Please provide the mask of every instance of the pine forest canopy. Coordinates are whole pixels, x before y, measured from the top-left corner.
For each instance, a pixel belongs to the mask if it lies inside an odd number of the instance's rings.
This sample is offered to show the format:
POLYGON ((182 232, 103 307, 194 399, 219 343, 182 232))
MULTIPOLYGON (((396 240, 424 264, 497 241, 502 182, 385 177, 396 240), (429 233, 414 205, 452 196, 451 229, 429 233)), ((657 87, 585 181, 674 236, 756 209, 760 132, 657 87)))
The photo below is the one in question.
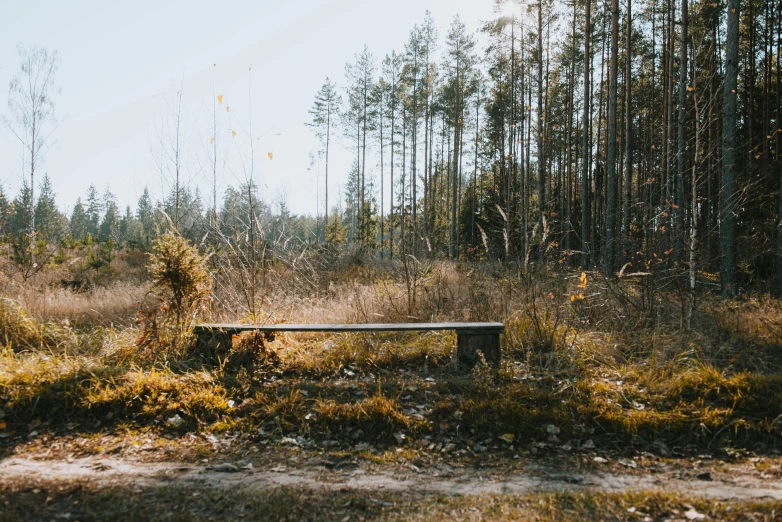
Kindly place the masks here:
POLYGON ((753 277, 774 281, 774 293, 782 293, 782 61, 782 0, 573 0, 517 3, 510 0, 496 4, 496 18, 482 22, 481 32, 473 35, 458 16, 442 27, 428 12, 395 51, 380 57, 356 41, 357 52, 342 71, 334 71, 313 96, 308 124, 321 145, 311 156, 323 175, 313 216, 291 216, 284 203, 268 201, 256 181, 255 161, 267 152, 254 149, 251 129, 246 147, 234 147, 217 133, 229 108, 217 90, 202 119, 212 136, 197 169, 182 157, 196 153, 185 145, 188 134, 183 124, 185 86, 167 102, 169 114, 153 146, 154 161, 168 194, 160 202, 145 191, 135 209, 119 209, 111 192, 91 187, 66 216, 57 206, 48 176, 34 174, 50 134, 39 123, 52 127, 59 59, 43 49, 19 50, 23 65, 11 86, 6 128, 25 154, 25 184, 14 198, 0 194, 0 229, 7 238, 34 236, 49 241, 86 240, 147 248, 166 219, 195 242, 209 235, 236 236, 259 230, 269 237, 296 236, 302 245, 325 244, 375 257, 426 256, 528 263, 547 262, 568 267, 643 274, 672 270, 690 274, 689 286, 696 286, 696 272, 719 274, 723 292, 731 295, 753 277), (345 186, 329 184, 329 158, 336 146, 349 150, 353 159, 345 186), (226 153, 240 156, 243 182, 222 190, 226 153), (50 83, 31 87, 22 80, 42 69, 50 71, 50 83), (209 194, 202 193, 193 179, 208 179, 209 194))

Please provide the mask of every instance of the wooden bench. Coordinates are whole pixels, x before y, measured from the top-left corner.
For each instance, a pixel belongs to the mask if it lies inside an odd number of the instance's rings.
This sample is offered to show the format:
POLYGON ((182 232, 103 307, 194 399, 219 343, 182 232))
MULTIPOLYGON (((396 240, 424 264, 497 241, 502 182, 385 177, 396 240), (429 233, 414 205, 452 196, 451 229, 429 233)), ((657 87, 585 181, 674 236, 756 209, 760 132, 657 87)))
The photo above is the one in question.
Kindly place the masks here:
POLYGON ((244 332, 318 332, 329 333, 352 332, 398 332, 421 331, 455 331, 457 335, 457 359, 460 366, 472 368, 480 361, 479 351, 488 364, 499 366, 501 354, 499 337, 505 330, 503 323, 491 323, 398 323, 376 324, 278 324, 274 325, 260 324, 202 324, 195 327, 194 332, 200 343, 207 343, 217 350, 226 350, 230 348, 232 336, 244 332))

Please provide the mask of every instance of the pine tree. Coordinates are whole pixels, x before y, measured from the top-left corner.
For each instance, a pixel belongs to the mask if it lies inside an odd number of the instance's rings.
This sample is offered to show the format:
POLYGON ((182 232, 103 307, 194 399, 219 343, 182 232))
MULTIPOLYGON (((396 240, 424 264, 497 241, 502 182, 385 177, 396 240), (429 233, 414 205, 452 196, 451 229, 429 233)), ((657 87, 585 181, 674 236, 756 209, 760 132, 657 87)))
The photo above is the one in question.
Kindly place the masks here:
POLYGON ((96 240, 99 236, 99 228, 101 215, 103 214, 104 208, 102 201, 95 186, 91 184, 89 187, 86 202, 87 206, 86 210, 88 222, 87 233, 90 234, 96 240))
POLYGON ((329 168, 329 156, 332 127, 339 117, 339 111, 342 104, 342 99, 337 90, 336 84, 330 81, 328 77, 318 93, 316 94, 314 103, 309 112, 312 117, 312 122, 307 124, 315 129, 315 132, 325 148, 325 223, 329 222, 328 216, 329 204, 328 190, 329 168))
POLYGON ((730 296, 736 295, 736 218, 735 218, 737 158, 736 151, 738 144, 736 128, 739 44, 739 0, 727 0, 727 35, 725 43, 725 51, 726 57, 723 102, 723 126, 722 147, 723 151, 720 224, 721 282, 723 294, 730 296))
POLYGON ((333 213, 331 220, 327 223, 325 231, 325 239, 330 248, 337 248, 344 244, 347 238, 347 230, 342 221, 341 216, 337 213, 333 213))
POLYGON ((26 182, 24 182, 19 192, 12 203, 10 208, 9 225, 9 233, 16 237, 26 236, 30 237, 29 230, 29 224, 31 220, 28 209, 32 208, 31 202, 32 194, 30 189, 26 182))
POLYGON ((610 77, 609 84, 607 154, 606 162, 607 170, 607 189, 605 225, 605 243, 603 255, 603 271, 605 275, 610 275, 613 271, 615 246, 617 199, 617 99, 618 83, 617 79, 618 67, 618 42, 619 34, 618 27, 619 13, 618 0, 612 0, 611 9, 610 77))
POLYGON ((10 204, 3 189, 2 185, 0 185, 0 236, 5 236, 8 232, 8 224, 10 209, 10 204))
POLYGON ((124 213, 119 222, 119 243, 122 245, 128 245, 134 243, 136 238, 139 236, 139 231, 140 225, 138 221, 131 210, 130 205, 127 205, 124 213))
POLYGON ((87 237, 89 226, 89 220, 83 204, 81 198, 78 198, 72 212, 70 222, 70 234, 73 239, 80 241, 87 237))
POLYGON ((381 88, 384 89, 384 105, 382 109, 389 124, 390 154, 390 184, 391 188, 389 214, 389 257, 393 260, 394 248, 394 182, 395 154, 397 146, 396 138, 398 126, 398 113, 401 103, 400 81, 402 65, 401 57, 393 50, 390 55, 386 55, 382 64, 381 88))
POLYGON ((120 240, 119 235, 119 223, 120 219, 118 207, 114 196, 107 187, 104 196, 102 205, 105 210, 105 213, 100 223, 98 238, 100 242, 106 242, 111 241, 119 245, 120 240))
POLYGON ((588 266, 590 247, 590 206, 591 138, 591 110, 590 106, 591 90, 591 82, 590 77, 592 61, 591 48, 591 35, 592 31, 591 20, 591 8, 592 0, 586 0, 584 32, 584 69, 582 135, 583 139, 582 150, 581 191, 581 264, 584 269, 588 266))
POLYGON ((466 27, 457 15, 453 20, 446 39, 446 58, 444 75, 446 94, 444 102, 448 105, 446 109, 453 136, 452 147, 452 156, 449 169, 450 175, 450 225, 449 256, 453 258, 458 255, 457 214, 461 184, 461 176, 462 138, 465 121, 465 112, 469 97, 477 91, 478 85, 475 81, 473 70, 477 63, 477 57, 474 52, 475 46, 475 40, 467 31, 466 27))
POLYGON ((152 243, 155 237, 155 212, 153 206, 153 202, 146 186, 137 204, 136 217, 139 224, 138 232, 139 236, 137 239, 141 245, 148 248, 152 243))
POLYGON ((32 219, 30 211, 32 207, 32 192, 27 184, 25 179, 19 192, 11 205, 9 220, 9 230, 12 240, 12 257, 15 262, 22 266, 31 266, 33 260, 31 248, 34 237, 30 232, 30 223, 32 219))
POLYGON ((356 163, 359 174, 359 186, 356 210, 360 220, 363 215, 363 207, 366 201, 366 169, 367 135, 372 129, 372 122, 370 121, 371 101, 376 65, 374 56, 370 53, 366 44, 361 53, 355 55, 355 61, 351 64, 346 64, 345 71, 348 88, 348 109, 344 115, 346 134, 356 139, 356 163))
POLYGON ((48 174, 44 174, 39 190, 39 195, 35 205, 35 221, 36 233, 43 239, 47 241, 58 240, 62 238, 64 230, 62 217, 56 206, 55 195, 48 174))

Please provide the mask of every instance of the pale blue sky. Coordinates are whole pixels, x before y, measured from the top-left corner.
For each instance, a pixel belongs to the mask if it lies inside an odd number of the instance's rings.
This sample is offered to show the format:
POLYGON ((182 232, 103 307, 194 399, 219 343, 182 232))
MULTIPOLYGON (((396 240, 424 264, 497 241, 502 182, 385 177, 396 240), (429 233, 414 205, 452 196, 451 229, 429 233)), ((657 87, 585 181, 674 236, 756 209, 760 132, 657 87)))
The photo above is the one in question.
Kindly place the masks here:
MULTIPOLYGON (((54 136, 57 142, 39 173, 49 172, 61 206, 69 208, 92 182, 101 190, 109 184, 121 204, 134 204, 146 184, 158 198, 163 184, 153 155, 159 129, 166 115, 165 104, 183 84, 187 136, 184 165, 188 178, 201 186, 205 199, 211 199, 206 167, 213 82, 231 111, 221 110, 218 137, 222 152, 228 153, 221 189, 244 178, 238 156, 247 156, 249 100, 251 91, 256 152, 256 176, 267 200, 274 201, 284 189, 292 212, 314 214, 317 166, 308 171, 309 155, 318 145, 306 123, 313 96, 328 75, 343 87, 344 65, 366 43, 378 60, 393 49, 401 49, 413 24, 422 22, 426 9, 432 10, 442 40, 454 15, 458 13, 471 31, 477 31, 480 21, 492 18, 493 0, 306 0, 286 2, 239 0, 233 1, 169 0, 120 2, 113 0, 0 0, 0 114, 8 115, 7 102, 9 80, 18 71, 17 43, 58 49, 62 62, 56 81, 62 89, 55 108, 60 124, 54 136), (248 87, 252 65, 252 90, 248 87)), ((4 128, 0 140, 0 180, 6 190, 15 193, 21 182, 18 145, 4 128)), ((337 187, 345 181, 350 159, 348 151, 336 143, 330 170, 330 204, 336 204, 337 187)))

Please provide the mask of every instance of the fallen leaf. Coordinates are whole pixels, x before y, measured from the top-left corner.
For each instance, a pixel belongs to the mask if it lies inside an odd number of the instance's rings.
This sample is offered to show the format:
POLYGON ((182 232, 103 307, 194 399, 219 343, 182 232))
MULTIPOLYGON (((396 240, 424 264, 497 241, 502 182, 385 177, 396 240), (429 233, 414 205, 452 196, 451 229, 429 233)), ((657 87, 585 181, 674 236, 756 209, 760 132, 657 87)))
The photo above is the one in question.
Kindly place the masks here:
POLYGON ((702 520, 706 518, 706 515, 698 512, 698 511, 693 508, 691 508, 683 515, 689 520, 702 520))
POLYGON ((507 433, 497 437, 501 440, 509 444, 513 443, 515 439, 515 435, 511 433, 507 433))

